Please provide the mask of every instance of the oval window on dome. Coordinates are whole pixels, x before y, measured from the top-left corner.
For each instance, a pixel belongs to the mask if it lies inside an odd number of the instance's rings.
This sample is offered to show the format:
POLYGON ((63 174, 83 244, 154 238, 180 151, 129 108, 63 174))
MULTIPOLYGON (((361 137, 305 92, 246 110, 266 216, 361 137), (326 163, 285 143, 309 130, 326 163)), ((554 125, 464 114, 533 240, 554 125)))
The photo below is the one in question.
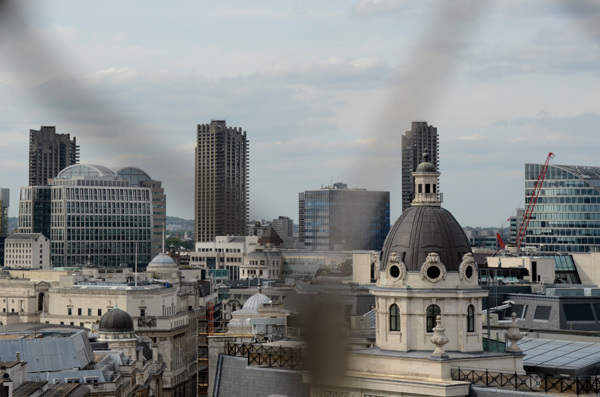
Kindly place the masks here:
POLYGON ((389 273, 392 278, 398 278, 400 275, 400 270, 399 266, 395 265, 391 265, 393 266, 390 266, 389 273))
POLYGON ((465 277, 470 280, 471 280, 474 274, 474 267, 469 265, 465 269, 465 277))

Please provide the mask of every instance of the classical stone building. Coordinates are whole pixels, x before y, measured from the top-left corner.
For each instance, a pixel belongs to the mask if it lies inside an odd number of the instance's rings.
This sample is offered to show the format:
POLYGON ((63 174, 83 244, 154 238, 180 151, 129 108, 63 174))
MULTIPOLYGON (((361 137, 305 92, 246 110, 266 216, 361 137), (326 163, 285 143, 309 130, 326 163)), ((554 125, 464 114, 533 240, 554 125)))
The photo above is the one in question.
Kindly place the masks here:
POLYGON ((147 275, 156 282, 139 281, 136 286, 135 280, 131 279, 127 282, 102 282, 102 280, 87 279, 81 274, 63 277, 59 285, 49 291, 49 306, 45 321, 52 324, 78 325, 83 327, 95 329, 105 314, 118 308, 131 316, 136 335, 149 338, 156 344, 158 352, 166 364, 162 379, 163 396, 192 397, 197 395, 198 351, 197 347, 198 327, 198 317, 203 313, 199 305, 198 282, 182 282, 181 274, 173 260, 166 254, 160 254, 148 265, 147 275))
POLYGON ((311 385, 311 396, 351 395, 422 396, 465 396, 469 394, 469 382, 453 380, 451 372, 455 367, 524 374, 522 353, 496 353, 484 351, 481 319, 482 300, 488 293, 478 285, 478 271, 465 233, 451 213, 441 207, 437 185, 439 174, 432 163, 425 161, 419 165, 414 173, 416 192, 411 208, 403 212, 390 231, 381 254, 375 263, 377 269, 376 284, 370 288, 376 300, 376 347, 351 350, 347 354, 344 371, 336 373, 307 372, 304 377, 311 385))
POLYGON ((0 325, 4 325, 27 322, 40 322, 43 315, 48 306, 48 292, 50 287, 50 283, 44 281, 21 278, 12 278, 8 275, 4 275, 0 280, 0 325))

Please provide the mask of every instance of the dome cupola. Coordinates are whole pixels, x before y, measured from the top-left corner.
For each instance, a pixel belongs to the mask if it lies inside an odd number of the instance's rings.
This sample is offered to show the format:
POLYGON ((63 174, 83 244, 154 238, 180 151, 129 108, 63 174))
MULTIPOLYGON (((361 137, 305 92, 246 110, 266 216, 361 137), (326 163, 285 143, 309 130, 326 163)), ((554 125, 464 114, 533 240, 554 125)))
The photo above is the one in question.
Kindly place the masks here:
POLYGON ((423 154, 423 161, 413 174, 415 185, 415 197, 410 208, 402 213, 389 232, 379 258, 377 283, 371 290, 375 297, 377 310, 376 344, 380 349, 405 351, 430 350, 433 346, 431 341, 438 317, 451 319, 443 325, 448 339, 445 349, 449 351, 482 352, 481 335, 481 300, 488 293, 479 286, 477 267, 472 254, 469 240, 461 226, 450 212, 441 207, 441 196, 437 187, 440 174, 434 165, 428 161, 428 154, 423 154))
POLYGON ((101 318, 99 324, 98 329, 100 333, 129 333, 134 332, 134 323, 132 318, 127 312, 115 307, 104 314, 101 318))

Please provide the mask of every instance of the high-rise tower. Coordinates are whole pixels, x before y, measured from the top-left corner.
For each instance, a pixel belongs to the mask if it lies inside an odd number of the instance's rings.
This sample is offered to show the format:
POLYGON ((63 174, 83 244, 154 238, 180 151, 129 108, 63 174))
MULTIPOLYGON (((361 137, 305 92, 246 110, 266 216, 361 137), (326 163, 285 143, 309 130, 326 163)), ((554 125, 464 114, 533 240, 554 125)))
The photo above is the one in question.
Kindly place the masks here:
POLYGON ((248 189, 248 159, 249 155, 248 142, 245 131, 238 127, 227 127, 225 120, 214 120, 209 124, 197 125, 197 142, 195 158, 196 162, 195 207, 195 223, 196 241, 201 242, 213 241, 216 236, 233 235, 241 236, 246 235, 246 226, 248 219, 249 196, 248 189))
POLYGON ((79 147, 76 143, 76 138, 71 139, 69 134, 57 134, 55 126, 43 126, 38 130, 30 130, 29 159, 29 186, 48 186, 48 180, 57 176, 60 171, 69 166, 79 162, 79 147))
POLYGON ((439 169, 438 152, 438 139, 437 128, 427 124, 427 122, 412 122, 411 129, 402 136, 402 212, 409 208, 415 196, 415 187, 412 174, 421 162, 423 153, 427 152, 430 156, 430 162, 435 165, 436 169, 439 169))

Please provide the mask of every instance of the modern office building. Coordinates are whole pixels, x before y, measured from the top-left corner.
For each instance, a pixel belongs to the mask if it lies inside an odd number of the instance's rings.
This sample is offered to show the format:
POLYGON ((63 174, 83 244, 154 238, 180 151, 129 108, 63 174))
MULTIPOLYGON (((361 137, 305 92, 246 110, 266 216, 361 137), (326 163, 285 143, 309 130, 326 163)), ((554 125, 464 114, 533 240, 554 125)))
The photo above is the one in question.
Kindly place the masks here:
POLYGON ((190 266, 194 268, 201 268, 205 270, 205 275, 211 277, 224 279, 225 280, 240 280, 240 267, 244 260, 244 256, 255 251, 259 240, 259 236, 217 236, 213 241, 196 243, 196 251, 190 254, 190 266))
POLYGON ((320 189, 307 191, 299 193, 299 238, 307 250, 333 251, 352 250, 381 250, 390 227, 390 221, 389 192, 377 191, 370 191, 363 189, 349 189, 346 184, 338 183, 320 189))
POLYGON ((130 182, 106 167, 98 165, 72 165, 63 170, 56 177, 50 187, 21 187, 19 209, 19 232, 24 233, 40 233, 40 229, 50 229, 52 267, 74 266, 89 263, 95 266, 118 266, 122 264, 147 263, 151 261, 152 223, 152 206, 151 189, 144 187, 131 187, 130 182), (44 209, 43 216, 36 217, 37 207, 44 209))
POLYGON ((44 186, 48 185, 48 179, 54 178, 60 171, 69 166, 79 162, 79 147, 76 143, 76 137, 70 138, 70 134, 57 134, 55 126, 43 126, 38 130, 30 130, 29 157, 29 186, 44 186))
POLYGON ((284 216, 280 216, 276 219, 273 219, 271 224, 273 228, 277 233, 283 241, 284 248, 294 248, 294 225, 293 220, 288 217, 284 216))
POLYGON ((160 253, 165 251, 164 246, 166 223, 166 196, 161 181, 154 180, 144 171, 136 167, 123 167, 116 170, 117 174, 130 182, 130 187, 145 187, 151 189, 152 205, 153 228, 152 235, 152 251, 151 256, 154 257, 160 253))
POLYGON ((422 155, 428 152, 430 156, 429 161, 435 165, 436 169, 439 169, 439 153, 437 128, 428 124, 424 122, 412 122, 411 129, 402 136, 402 212, 409 208, 415 196, 414 180, 412 174, 422 161, 422 155))
POLYGON ((241 236, 246 235, 246 227, 248 220, 249 194, 248 172, 249 160, 249 144, 245 132, 239 127, 227 127, 225 120, 214 120, 209 124, 197 125, 197 142, 195 158, 196 162, 195 199, 195 229, 197 242, 206 242, 213 241, 216 236, 224 236, 228 235, 241 236))
POLYGON ((516 214, 508 218, 510 224, 509 237, 509 241, 505 241, 505 243, 510 243, 515 244, 517 240, 517 237, 524 219, 525 209, 521 208, 516 209, 516 214))
MULTIPOLYGON (((549 165, 545 177, 537 202, 532 212, 525 237, 525 245, 531 245, 538 246, 541 251, 550 252, 569 252, 574 253, 594 251, 600 246, 600 167, 557 165, 549 165)), ((525 202, 527 206, 532 199, 532 193, 539 175, 544 165, 540 164, 525 164, 525 202)))

